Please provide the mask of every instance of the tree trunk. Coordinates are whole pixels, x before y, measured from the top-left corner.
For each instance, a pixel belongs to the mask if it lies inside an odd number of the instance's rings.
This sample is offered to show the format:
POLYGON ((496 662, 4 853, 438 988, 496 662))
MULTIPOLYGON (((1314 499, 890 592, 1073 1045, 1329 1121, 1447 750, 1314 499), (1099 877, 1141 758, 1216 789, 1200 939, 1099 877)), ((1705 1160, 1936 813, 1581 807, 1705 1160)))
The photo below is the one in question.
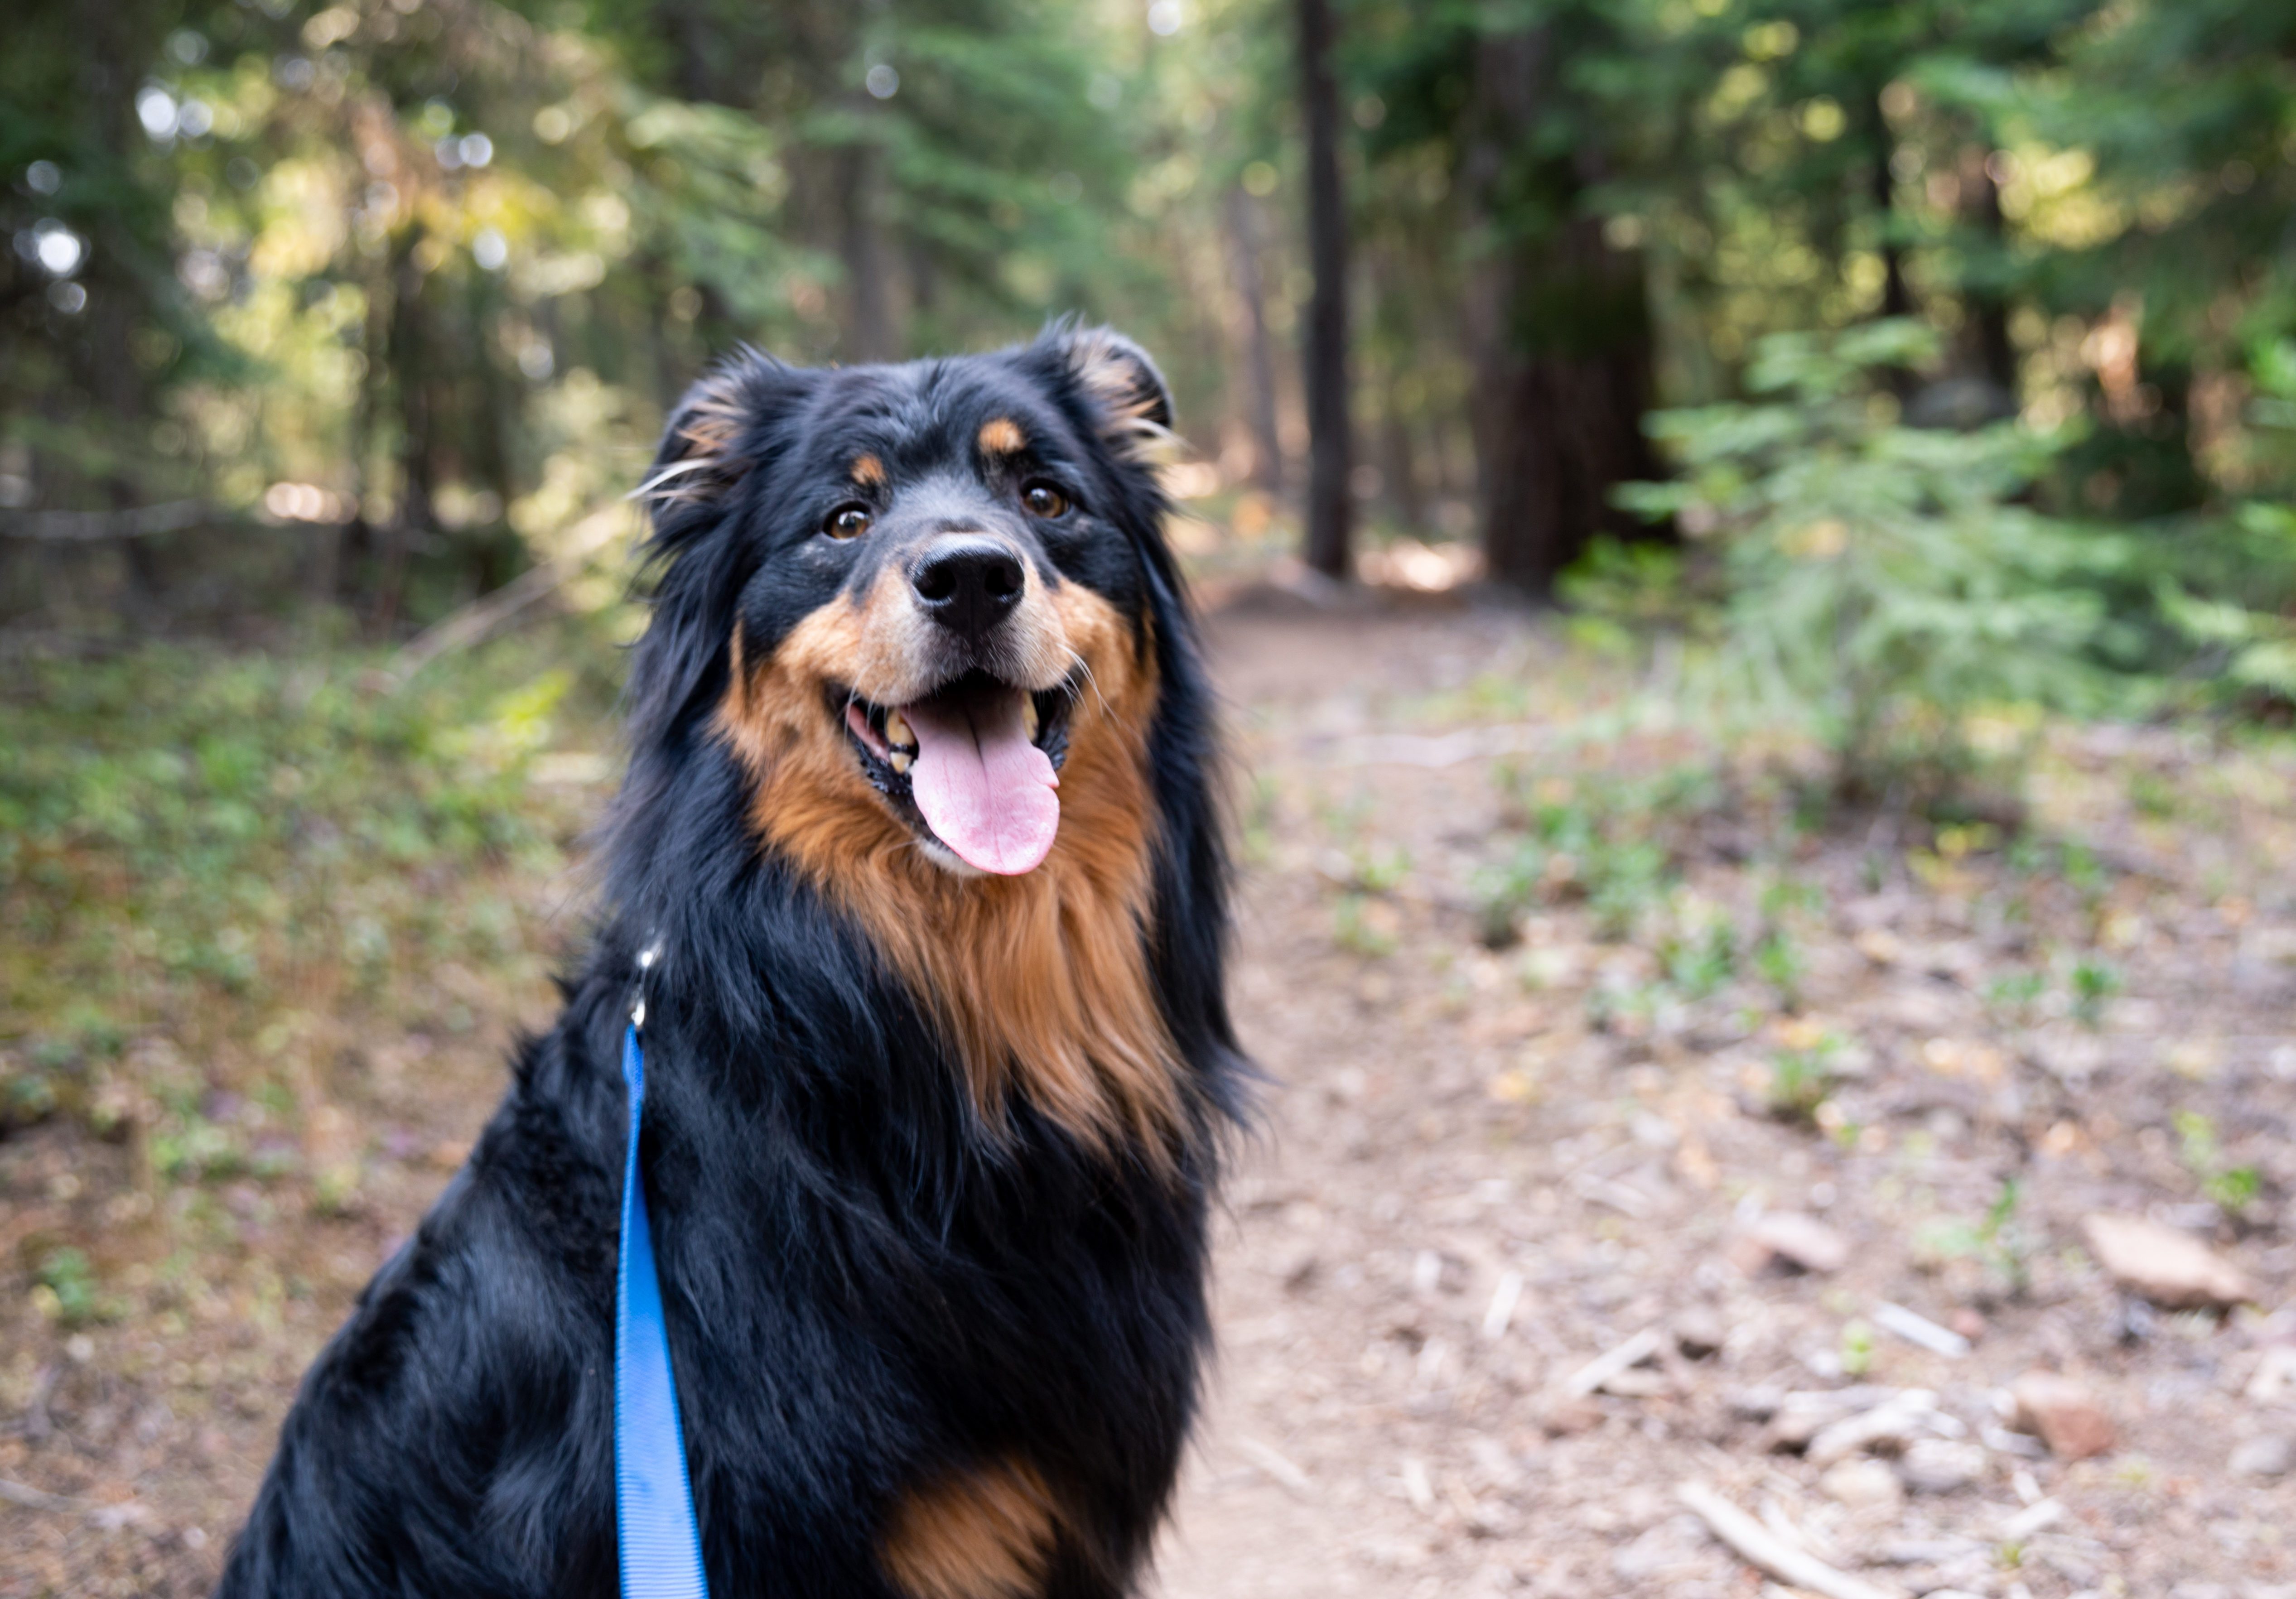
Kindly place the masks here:
POLYGON ((1876 209, 1881 257, 1884 271, 1883 291, 1879 314, 1883 319, 1912 316, 1915 304, 1904 268, 1904 250, 1896 235, 1895 179, 1891 168, 1892 150, 1886 122, 1876 111, 1877 124, 1882 130, 1872 179, 1872 198, 1876 209))
POLYGON ((424 232, 419 225, 407 232, 394 264, 393 311, 386 348, 398 404, 399 492, 396 515, 381 531, 380 564, 367 626, 375 636, 387 637, 399 619, 412 544, 432 522, 433 460, 432 399, 423 291, 425 276, 415 258, 424 232))
POLYGON ((313 582, 328 584, 322 595, 356 612, 367 563, 377 545, 368 509, 385 477, 376 454, 390 396, 391 332, 397 309, 393 299, 398 281, 396 261, 388 260, 368 275, 366 314, 362 329, 360 351, 365 365, 348 427, 356 503, 352 518, 332 545, 327 570, 313 572, 313 582))
POLYGON ((1418 537, 1426 527, 1426 510, 1419 478, 1418 456, 1407 416, 1400 402, 1398 375, 1390 369, 1382 393, 1382 443, 1385 464, 1382 472, 1387 496, 1402 530, 1418 537))
MULTIPOLYGON (((1866 105, 1873 130, 1874 165, 1870 178, 1870 197, 1875 211, 1876 232, 1884 275, 1882 299, 1876 316, 1883 320, 1914 316, 1915 304, 1905 270, 1904 249, 1897 235, 1896 179, 1891 167, 1896 144, 1889 118, 1881 104, 1878 90, 1866 105)), ((1920 385, 1917 374, 1909 367, 1892 365, 1883 369, 1881 377, 1901 403, 1911 400, 1920 385)))
MULTIPOLYGON (((143 503, 144 491, 128 463, 141 457, 147 413, 145 388, 129 339, 140 297, 132 261, 139 248, 126 224, 111 217, 95 227, 81 279, 86 299, 83 317, 87 388, 108 419, 107 430, 119 448, 103 476, 103 489, 114 510, 127 512, 143 503)), ((133 108, 140 33, 146 20, 133 5, 98 6, 89 11, 82 66, 83 114, 111 172, 124 175, 143 137, 133 108)), ((153 540, 130 537, 120 544, 127 574, 126 610, 146 619, 156 614, 162 585, 153 540)))
POLYGON ((1284 469, 1278 422, 1273 346, 1267 324, 1261 220, 1255 201, 1239 185, 1230 188, 1226 197, 1225 219, 1235 291, 1243 312, 1245 402, 1254 455, 1251 480, 1256 486, 1273 496, 1283 492, 1284 469))
POLYGON ((1600 176, 1596 157, 1524 173, 1545 97, 1554 91, 1546 32, 1542 29, 1485 37, 1478 50, 1472 132, 1463 162, 1467 201, 1491 244, 1468 297, 1466 325, 1474 372, 1474 429, 1486 568, 1491 578, 1542 594, 1598 531, 1647 532, 1609 504, 1616 484, 1654 475, 1654 460, 1640 423, 1652 395, 1652 346, 1645 284, 1639 258, 1609 248, 1599 219, 1583 213, 1582 191, 1600 176), (1526 226, 1524 194, 1540 196, 1539 213, 1562 221, 1526 226))
POLYGON ((668 3, 657 8, 655 27, 659 35, 668 38, 675 54, 673 78, 679 97, 689 102, 703 102, 718 101, 712 65, 718 42, 702 6, 668 3))
POLYGON ((475 594, 485 594, 509 579, 526 565, 524 546, 508 525, 508 510, 517 496, 512 463, 518 427, 518 400, 511 373, 505 372, 495 343, 485 336, 501 307, 501 293, 491 274, 476 281, 467 309, 470 319, 470 349, 475 359, 473 401, 478 408, 472 453, 466 472, 493 492, 497 511, 469 531, 475 594))
POLYGON ((1390 249, 1373 250, 1368 261, 1367 289, 1374 308, 1365 319, 1379 331, 1375 346, 1380 418, 1376 447, 1384 496, 1400 529, 1416 537, 1424 532, 1427 519, 1419 455, 1409 408, 1405 402, 1406 353, 1416 348, 1411 264, 1390 249))
POLYGON ((1347 348, 1347 221, 1338 160, 1338 107, 1331 56, 1333 30, 1330 0, 1298 0, 1300 64, 1308 137, 1309 256, 1314 284, 1304 355, 1305 388, 1311 442, 1305 559, 1313 570, 1343 581, 1350 573, 1352 521, 1347 348))
POLYGON ((904 236, 902 253, 907 286, 906 325, 914 348, 945 348, 947 343, 947 331, 938 319, 941 306, 941 276, 931 240, 911 232, 904 236))
POLYGON ((841 250, 847 286, 849 319, 847 345, 849 360, 859 363, 894 359, 897 342, 892 330, 886 254, 877 216, 877 194, 882 180, 882 152, 878 146, 864 138, 846 146, 839 154, 838 186, 842 222, 841 250))
MULTIPOLYGON (((2018 406, 2019 379, 2015 350, 2008 328, 2010 306, 2008 297, 1997 283, 1976 285, 1970 291, 1970 311, 1979 365, 1985 381, 1999 393, 2002 415, 2013 414, 2018 406)), ((1972 180, 1965 186, 1972 198, 1974 218, 1997 258, 2006 251, 2005 227, 1997 185, 1981 151, 1972 165, 1972 180)))

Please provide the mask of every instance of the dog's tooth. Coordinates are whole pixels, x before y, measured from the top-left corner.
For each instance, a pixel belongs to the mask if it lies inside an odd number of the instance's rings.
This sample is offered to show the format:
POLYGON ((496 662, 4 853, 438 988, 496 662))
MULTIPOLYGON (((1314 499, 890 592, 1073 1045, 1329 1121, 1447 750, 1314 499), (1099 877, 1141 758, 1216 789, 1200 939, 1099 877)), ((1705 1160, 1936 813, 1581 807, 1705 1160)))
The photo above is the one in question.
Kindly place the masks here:
POLYGON ((909 771, 913 758, 911 752, 897 748, 890 751, 888 758, 891 769, 898 775, 905 775, 909 771))
POLYGON ((1032 740, 1037 736, 1039 727, 1039 718, 1033 696, 1024 694, 1022 714, 1025 735, 1032 740))
POLYGON ((900 712, 893 710, 887 713, 884 726, 885 735, 890 744, 900 746, 914 746, 915 741, 912 729, 900 712))

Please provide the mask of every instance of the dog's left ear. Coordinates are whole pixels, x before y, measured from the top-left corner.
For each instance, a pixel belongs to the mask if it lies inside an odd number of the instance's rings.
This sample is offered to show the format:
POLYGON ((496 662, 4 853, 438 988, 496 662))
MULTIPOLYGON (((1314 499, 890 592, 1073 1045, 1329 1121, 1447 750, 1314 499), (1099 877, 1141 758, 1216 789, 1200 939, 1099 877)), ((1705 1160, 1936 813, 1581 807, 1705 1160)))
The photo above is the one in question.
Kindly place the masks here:
POLYGON ((1062 325, 1050 331, 1044 340, 1094 407, 1103 437, 1121 455, 1139 460, 1170 441, 1174 412, 1170 390, 1155 363, 1137 343, 1110 328, 1062 325))

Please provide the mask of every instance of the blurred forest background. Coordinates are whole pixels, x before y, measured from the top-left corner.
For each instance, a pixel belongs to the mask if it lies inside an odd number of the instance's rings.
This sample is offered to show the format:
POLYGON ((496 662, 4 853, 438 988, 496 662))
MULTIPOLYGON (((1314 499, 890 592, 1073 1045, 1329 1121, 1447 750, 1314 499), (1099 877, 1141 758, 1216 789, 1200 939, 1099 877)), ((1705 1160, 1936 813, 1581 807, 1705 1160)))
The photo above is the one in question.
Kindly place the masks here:
POLYGON ((2177 673, 2196 658, 2267 693, 2296 685, 2277 614, 2296 581, 2287 493, 2296 478, 2296 112, 2286 9, 2254 0, 1919 0, 1890 4, 1734 0, 1202 0, 736 4, 719 0, 114 1, 14 10, 0 87, 0 611, 13 629, 161 629, 340 610, 370 639, 404 632, 600 538, 671 397, 736 340, 801 361, 890 359, 1013 340, 1067 310, 1123 325, 1165 361, 1199 456, 1175 485, 1248 539, 1321 493, 1361 513, 1363 551, 1335 523, 1309 554, 1332 576, 1393 538, 1471 543, 1492 578, 1545 592, 1598 535, 1715 534, 1731 491, 1622 503, 1619 486, 1664 476, 1702 439, 1744 479, 1919 429, 1931 471, 1986 477, 2002 570, 2104 596, 2113 622, 2082 642, 2101 665, 2177 673), (1828 338, 1884 322, 1899 330, 1789 403, 1864 402, 1809 435, 1779 412, 1714 412, 1791 383, 1761 354, 1775 335, 1828 338))
MULTIPOLYGON (((1361 654, 1302 643, 1236 693, 1250 779, 1239 805, 1267 992, 1359 993, 1365 1017, 1468 1018, 1427 1081, 1505 1046, 1466 1091, 1491 1117, 1532 1117, 1554 1082, 1719 1032, 1711 1114, 1751 1075, 1743 1159, 1699 1152, 1685 1189, 1759 1187, 1796 1160, 1883 1162, 1858 1071, 1973 1083, 1958 1213, 1988 1263, 2038 1161, 2118 1150, 2284 1289, 2293 1046, 2267 1012, 2296 954, 2287 800, 2296 677, 2296 7, 2264 0, 17 0, 0 22, 0 1491, 45 1530, 35 1593, 193 1589, 261 1464, 279 1403, 352 1292, 456 1163, 494 1092, 504 1013, 531 1015, 575 927, 580 836, 608 790, 639 476, 672 398, 737 341, 800 362, 862 362, 999 345, 1073 311, 1138 337, 1171 378, 1189 453, 1168 465, 1176 542, 1215 607, 1421 621, 1361 654), (1325 772, 1326 737, 1355 740, 1458 781, 1382 799, 1325 772), (1858 1021, 1860 984, 1923 984, 1958 982, 1947 1020, 1858 1021), (2189 922, 2182 987, 2141 995, 2148 950, 2189 922), (2186 1024, 2239 1014, 2241 1038, 2202 1049, 2186 1024), (2221 935, 2277 976, 2238 988, 2221 935), (1880 955, 1934 914, 1931 954, 1880 955)), ((1327 1057, 1335 1172, 1371 1137, 1340 1128, 1385 1068, 1327 1057)), ((1409 1293, 1459 1275, 1397 1232, 1409 1293)), ((1574 1103, 1676 1106, 1589 1076, 1574 1103)), ((1451 1515, 1423 1469, 1396 1491, 1451 1515)), ((1395 1060, 1439 1035, 1396 1022, 1395 1060)))

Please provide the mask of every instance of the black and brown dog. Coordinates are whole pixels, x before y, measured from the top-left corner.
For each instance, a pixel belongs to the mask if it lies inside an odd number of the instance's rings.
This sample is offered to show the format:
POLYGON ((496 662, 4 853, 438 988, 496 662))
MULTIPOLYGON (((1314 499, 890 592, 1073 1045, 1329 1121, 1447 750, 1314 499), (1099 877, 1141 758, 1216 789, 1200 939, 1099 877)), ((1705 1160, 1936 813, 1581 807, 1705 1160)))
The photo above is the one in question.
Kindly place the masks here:
POLYGON ((1210 702, 1146 450, 1170 422, 1165 382, 1135 344, 1104 331, 1058 325, 1032 344, 981 357, 819 372, 741 357, 686 397, 647 485, 659 578, 629 690, 631 765, 607 839, 607 919, 554 1031, 523 1048, 508 1097, 412 1242, 385 1266, 307 1379, 220 1589, 232 1597, 609 1595, 616 1592, 612 1323, 626 1099, 617 1061, 642 947, 663 949, 645 980, 648 1091, 642 1158, 708 1578, 717 1599, 1081 1599, 1128 1590, 1172 1488, 1206 1343, 1206 1214, 1217 1150, 1243 1078, 1222 994, 1225 867, 1213 796, 1210 702))

